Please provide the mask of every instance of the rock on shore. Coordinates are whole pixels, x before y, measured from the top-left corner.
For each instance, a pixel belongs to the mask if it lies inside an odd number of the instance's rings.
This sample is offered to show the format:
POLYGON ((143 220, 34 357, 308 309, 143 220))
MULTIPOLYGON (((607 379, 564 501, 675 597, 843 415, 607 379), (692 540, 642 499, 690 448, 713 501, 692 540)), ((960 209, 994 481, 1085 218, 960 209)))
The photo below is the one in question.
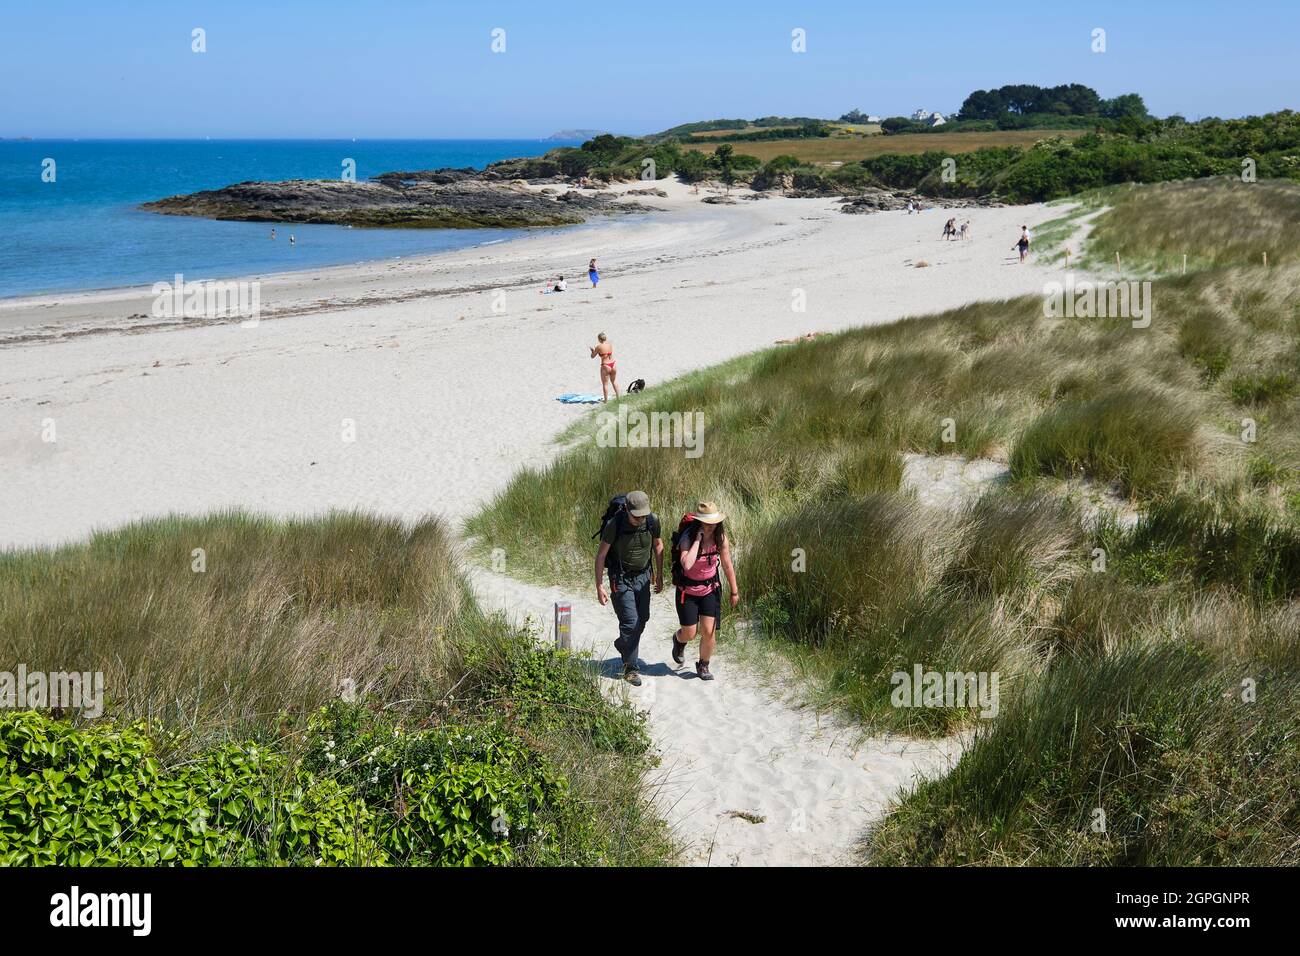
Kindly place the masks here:
POLYGON ((444 169, 427 171, 384 173, 369 181, 299 180, 276 182, 244 182, 219 189, 169 197, 143 204, 141 208, 166 214, 243 221, 336 224, 369 227, 444 228, 506 228, 577 224, 594 215, 638 213, 657 211, 638 202, 621 200, 609 193, 588 194, 572 190, 543 193, 528 189, 524 182, 502 180, 498 171, 489 176, 471 169, 444 169))
POLYGON ((862 193, 841 199, 840 213, 855 214, 867 214, 881 211, 905 209, 909 201, 917 202, 927 208, 988 208, 1003 207, 1005 203, 985 197, 960 198, 920 196, 908 191, 891 191, 868 186, 862 193))

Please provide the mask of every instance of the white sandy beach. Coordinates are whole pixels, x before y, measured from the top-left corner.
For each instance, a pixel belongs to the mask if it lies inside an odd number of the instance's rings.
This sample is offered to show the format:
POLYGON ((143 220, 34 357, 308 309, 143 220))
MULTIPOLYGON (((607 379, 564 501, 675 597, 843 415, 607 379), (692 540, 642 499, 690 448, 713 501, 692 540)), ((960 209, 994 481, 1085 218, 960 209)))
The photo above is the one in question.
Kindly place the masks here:
MULTIPOLYGON (((151 328, 148 289, 0 301, 0 546, 62 543, 143 516, 236 507, 285 515, 357 507, 410 519, 437 512, 457 522, 503 487, 518 467, 546 462, 558 451, 551 438, 587 409, 554 401, 560 393, 599 391, 598 367, 587 352, 598 330, 610 335, 622 384, 643 377, 649 384, 808 332, 886 322, 982 300, 1041 291, 1049 270, 1016 263, 1011 247, 1023 222, 1033 227, 1058 214, 1041 206, 850 216, 830 200, 760 199, 713 207, 682 185, 661 182, 668 199, 643 198, 667 212, 437 256, 269 277, 262 283, 262 322, 249 329, 232 320, 151 328), (943 221, 953 213, 972 222, 971 242, 940 241, 943 221), (569 292, 540 296, 542 281, 563 272, 569 292), (584 273, 590 256, 599 258, 603 282, 593 291, 584 273), (792 311, 794 289, 806 294, 806 312, 792 311), (492 311, 495 289, 504 290, 505 313, 492 311), (355 424, 355 442, 343 441, 345 420, 355 424)), ((641 650, 650 670, 639 692, 665 756, 660 798, 698 863, 801 864, 848 862, 854 842, 903 785, 947 762, 954 748, 882 740, 855 746, 825 722, 737 676, 721 648, 713 686, 660 673, 674 619, 669 605, 657 603, 641 650), (752 824, 730 812, 758 813, 766 822, 752 824)), ((547 619, 550 593, 479 573, 475 583, 490 601, 547 619)), ((575 640, 602 653, 615 635, 614 616, 587 595, 575 596, 575 640)), ((663 514, 683 503, 654 502, 663 514)))

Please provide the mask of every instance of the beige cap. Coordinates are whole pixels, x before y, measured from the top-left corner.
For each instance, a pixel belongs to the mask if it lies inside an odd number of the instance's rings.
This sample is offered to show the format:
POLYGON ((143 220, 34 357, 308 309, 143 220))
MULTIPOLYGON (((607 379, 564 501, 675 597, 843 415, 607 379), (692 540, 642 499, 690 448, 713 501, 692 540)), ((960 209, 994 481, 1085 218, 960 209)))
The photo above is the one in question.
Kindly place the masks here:
POLYGON ((630 514, 637 517, 643 517, 651 514, 651 508, 648 496, 644 491, 631 491, 627 496, 627 507, 630 514))

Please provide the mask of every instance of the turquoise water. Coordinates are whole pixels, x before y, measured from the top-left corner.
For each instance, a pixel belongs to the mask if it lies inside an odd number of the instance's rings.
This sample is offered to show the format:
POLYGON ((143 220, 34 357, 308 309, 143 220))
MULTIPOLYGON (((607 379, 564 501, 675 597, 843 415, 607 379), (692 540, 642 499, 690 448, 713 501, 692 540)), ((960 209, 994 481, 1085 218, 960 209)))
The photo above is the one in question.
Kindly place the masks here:
POLYGON ((193 141, 36 140, 28 142, 0 141, 0 297, 60 291, 107 288, 170 281, 177 272, 192 280, 262 274, 456 249, 519 235, 519 230, 374 230, 322 225, 276 225, 278 240, 269 240, 272 224, 210 221, 142 212, 135 207, 148 200, 245 181, 341 177, 344 159, 354 159, 358 181, 386 171, 475 166, 515 156, 539 155, 562 143, 527 140, 259 141, 255 140, 193 141), (42 181, 45 159, 54 159, 55 182, 42 181), (287 240, 291 231, 298 242, 292 249, 287 240))

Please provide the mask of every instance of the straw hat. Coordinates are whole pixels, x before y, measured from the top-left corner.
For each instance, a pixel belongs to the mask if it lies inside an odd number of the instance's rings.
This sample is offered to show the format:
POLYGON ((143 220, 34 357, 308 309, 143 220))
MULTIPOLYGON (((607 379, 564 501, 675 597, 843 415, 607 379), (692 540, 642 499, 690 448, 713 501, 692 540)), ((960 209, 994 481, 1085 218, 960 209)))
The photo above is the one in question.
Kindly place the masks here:
POLYGON ((693 515, 696 520, 706 524, 717 524, 722 522, 726 518, 725 514, 719 512, 717 504, 711 501, 699 501, 696 506, 693 515))

